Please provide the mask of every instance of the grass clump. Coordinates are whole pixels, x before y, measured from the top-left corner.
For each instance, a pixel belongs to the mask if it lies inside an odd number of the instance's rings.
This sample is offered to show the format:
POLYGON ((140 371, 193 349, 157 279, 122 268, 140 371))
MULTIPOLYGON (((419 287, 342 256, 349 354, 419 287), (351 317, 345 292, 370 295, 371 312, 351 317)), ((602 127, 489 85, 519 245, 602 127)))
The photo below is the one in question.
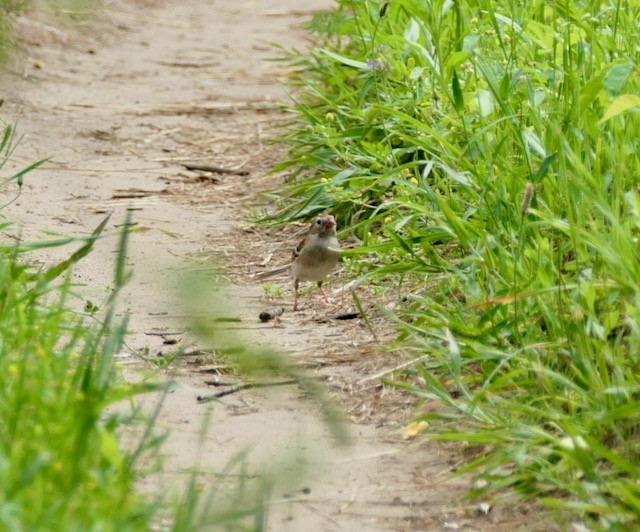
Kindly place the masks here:
POLYGON ((107 530, 122 529, 144 529, 151 515, 151 507, 131 491, 138 474, 133 467, 134 456, 121 450, 117 431, 126 420, 107 413, 107 406, 136 394, 136 388, 122 383, 113 365, 113 356, 120 347, 126 323, 113 323, 107 320, 100 327, 88 327, 84 319, 66 310, 71 286, 67 280, 55 286, 50 278, 54 269, 39 274, 19 259, 18 249, 3 248, 1 252, 0 277, 3 288, 0 292, 0 472, 0 528, 7 530, 34 528, 57 530, 90 529, 97 526, 107 530))
MULTIPOLYGON (((139 481, 160 471, 165 434, 153 425, 174 382, 156 384, 145 378, 136 379, 136 385, 125 382, 115 361, 124 344, 128 320, 116 318, 116 298, 130 276, 125 267, 128 239, 133 226, 129 213, 120 236, 113 282, 106 300, 100 307, 88 300, 78 305, 78 287, 73 284, 71 271, 75 264, 89 254, 109 223, 109 216, 86 238, 63 237, 32 242, 11 239, 9 244, 0 244, 0 530, 115 530, 150 530, 159 526, 176 531, 219 528, 263 530, 267 520, 267 503, 273 489, 298 480, 305 470, 283 455, 283 462, 266 464, 258 474, 248 472, 248 450, 239 451, 220 473, 211 471, 203 460, 211 413, 200 428, 200 447, 191 468, 180 471, 188 481, 173 477, 148 496, 137 491, 139 481), (66 260, 38 269, 29 263, 30 252, 70 244, 80 246, 66 260), (157 392, 151 413, 137 398, 142 392, 157 392), (82 313, 70 309, 84 307, 82 313)), ((338 414, 319 383, 303 374, 279 353, 247 347, 246 341, 221 327, 209 312, 220 305, 220 294, 211 288, 211 279, 188 274, 181 276, 183 299, 194 316, 192 327, 203 341, 226 354, 236 370, 255 380, 285 376, 296 381, 306 394, 317 402, 338 442, 347 439, 338 414)), ((0 206, 0 211, 20 196, 24 179, 47 160, 41 160, 1 181, 4 191, 15 186, 17 191, 0 206)), ((8 126, 0 140, 0 171, 16 147, 13 129, 8 126)), ((161 366, 165 369, 183 355, 182 347, 161 366)), ((0 224, 2 234, 10 232, 10 222, 0 224)), ((212 396, 200 400, 219 400, 212 396)))
POLYGON ((289 57, 299 71, 291 127, 282 139, 290 144, 290 156, 278 169, 291 169, 292 177, 284 190, 279 218, 297 218, 328 209, 362 246, 346 256, 346 265, 365 280, 396 287, 401 300, 393 315, 400 327, 404 350, 424 358, 416 370, 425 385, 405 387, 420 397, 444 403, 441 412, 426 417, 439 438, 462 440, 484 446, 479 458, 467 467, 489 482, 483 492, 505 487, 609 527, 640 524, 640 440, 640 383, 638 343, 640 339, 640 252, 638 248, 640 212, 638 139, 640 135, 637 3, 549 3, 528 1, 501 5, 485 1, 409 0, 342 2, 333 11, 317 16, 312 24, 318 46, 307 54, 289 57))
MULTIPOLYGON (((128 424, 141 421, 136 415, 111 412, 107 408, 151 387, 147 384, 129 385, 123 382, 116 369, 113 356, 121 349, 127 322, 114 319, 114 299, 126 278, 124 267, 127 230, 121 239, 113 289, 99 324, 69 310, 74 297, 69 273, 74 264, 89 253, 107 224, 107 217, 88 238, 12 243, 0 246, 0 413, 0 528, 4 530, 147 530, 156 507, 133 491, 135 482, 142 472, 136 461, 159 443, 145 440, 128 452, 120 443, 121 430, 128 424), (31 250, 73 243, 80 243, 80 247, 67 259, 43 270, 29 266, 28 254, 31 250)), ((7 160, 15 145, 12 129, 7 127, 0 146, 0 168, 7 160)), ((21 186, 25 175, 45 161, 40 161, 4 180, 5 188, 15 183, 21 186)), ((11 224, 5 223, 1 227, 5 233, 11 224)))

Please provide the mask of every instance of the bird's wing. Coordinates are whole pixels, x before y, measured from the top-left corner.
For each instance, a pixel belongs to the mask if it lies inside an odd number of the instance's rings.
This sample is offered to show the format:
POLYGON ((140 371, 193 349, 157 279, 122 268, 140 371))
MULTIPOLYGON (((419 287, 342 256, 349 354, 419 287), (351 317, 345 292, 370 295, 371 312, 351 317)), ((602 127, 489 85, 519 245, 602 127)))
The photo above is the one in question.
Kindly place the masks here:
POLYGON ((292 261, 295 261, 301 254, 303 249, 308 243, 309 238, 305 236, 300 242, 293 251, 292 256, 292 261))

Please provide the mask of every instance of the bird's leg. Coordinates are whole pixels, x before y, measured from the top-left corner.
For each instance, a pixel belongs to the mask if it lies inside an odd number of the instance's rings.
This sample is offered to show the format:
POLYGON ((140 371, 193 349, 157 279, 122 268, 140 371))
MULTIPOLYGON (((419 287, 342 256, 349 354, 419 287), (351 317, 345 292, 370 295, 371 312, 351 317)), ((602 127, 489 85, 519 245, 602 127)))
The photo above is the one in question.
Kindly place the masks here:
POLYGON ((299 280, 295 279, 294 286, 294 303, 293 310, 295 311, 299 311, 297 303, 298 299, 299 280))
POLYGON ((325 292, 322 287, 322 281, 318 281, 318 287, 324 299, 327 304, 330 304, 329 300, 325 292))

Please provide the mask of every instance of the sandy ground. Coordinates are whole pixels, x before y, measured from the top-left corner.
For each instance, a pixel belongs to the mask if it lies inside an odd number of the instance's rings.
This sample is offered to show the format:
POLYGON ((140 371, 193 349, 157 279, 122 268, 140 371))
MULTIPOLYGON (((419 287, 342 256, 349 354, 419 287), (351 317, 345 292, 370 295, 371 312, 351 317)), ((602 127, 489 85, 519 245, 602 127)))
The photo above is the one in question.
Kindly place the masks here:
MULTIPOLYGON (((252 230, 245 221, 245 205, 256 205, 256 192, 279 178, 265 175, 281 153, 268 143, 273 126, 287 118, 273 103, 288 101, 279 80, 284 73, 282 64, 265 61, 277 54, 269 43, 300 47, 306 45, 301 23, 315 10, 330 6, 329 0, 188 1, 160 4, 125 1, 109 3, 100 19, 72 28, 30 15, 15 21, 22 31, 22 60, 4 87, 3 119, 18 126, 25 137, 5 172, 51 155, 52 161, 27 177, 22 197, 3 213, 8 219, 21 222, 21 238, 44 238, 41 230, 85 236, 111 212, 108 234, 116 235, 129 208, 136 224, 127 263, 135 272, 123 295, 121 308, 131 316, 131 333, 120 359, 126 377, 133 379, 154 365, 141 363, 141 352, 161 361, 180 346, 193 354, 159 373, 179 383, 165 399, 158 420, 158 428, 171 430, 164 449, 167 456, 163 473, 146 478, 142 490, 176 492, 191 468, 199 466, 203 490, 235 475, 219 473, 237 453, 247 451, 243 466, 249 477, 271 472, 277 479, 270 511, 269 530, 482 530, 547 529, 530 523, 525 508, 517 511, 496 505, 486 517, 462 497, 469 479, 449 479, 449 473, 463 462, 462 448, 402 440, 412 401, 380 384, 374 376, 405 362, 383 351, 361 320, 338 320, 334 317, 353 310, 338 273, 328 285, 336 304, 324 308, 315 292, 304 296, 302 313, 291 313, 291 283, 284 277, 273 281, 283 287, 285 297, 274 299, 287 310, 277 323, 260 324, 256 314, 271 303, 251 274, 285 259, 297 235, 252 230), (228 360, 207 354, 211 347, 189 331, 193 305, 176 296, 175 284, 195 271, 227 283, 216 292, 209 316, 236 320, 222 323, 253 350, 275 346, 328 385, 327 390, 344 412, 351 444, 338 446, 317 406, 297 386, 279 386, 269 390, 243 390, 215 403, 199 403, 196 398, 216 391, 204 381, 240 382, 225 366, 228 360), (243 169, 247 175, 215 174, 184 169, 185 161, 243 169), (205 436, 201 438, 201 426, 210 414, 205 436)), ((112 276, 116 239, 106 239, 75 269, 81 295, 99 306, 106 299, 112 276)), ((66 256, 69 249, 44 252, 38 260, 47 261, 66 256)), ((141 398, 143 408, 153 411, 159 396, 141 398)), ((392 336, 382 333, 382 344, 392 336)))

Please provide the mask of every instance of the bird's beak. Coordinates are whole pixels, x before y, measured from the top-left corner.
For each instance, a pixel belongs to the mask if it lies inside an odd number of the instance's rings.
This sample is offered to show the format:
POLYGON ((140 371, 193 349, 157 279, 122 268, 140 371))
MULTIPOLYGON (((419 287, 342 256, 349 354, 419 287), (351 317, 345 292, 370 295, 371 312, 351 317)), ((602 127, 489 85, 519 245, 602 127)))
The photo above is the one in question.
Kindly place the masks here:
POLYGON ((326 226, 327 228, 331 228, 336 226, 336 223, 333 217, 329 217, 326 222, 326 226))

